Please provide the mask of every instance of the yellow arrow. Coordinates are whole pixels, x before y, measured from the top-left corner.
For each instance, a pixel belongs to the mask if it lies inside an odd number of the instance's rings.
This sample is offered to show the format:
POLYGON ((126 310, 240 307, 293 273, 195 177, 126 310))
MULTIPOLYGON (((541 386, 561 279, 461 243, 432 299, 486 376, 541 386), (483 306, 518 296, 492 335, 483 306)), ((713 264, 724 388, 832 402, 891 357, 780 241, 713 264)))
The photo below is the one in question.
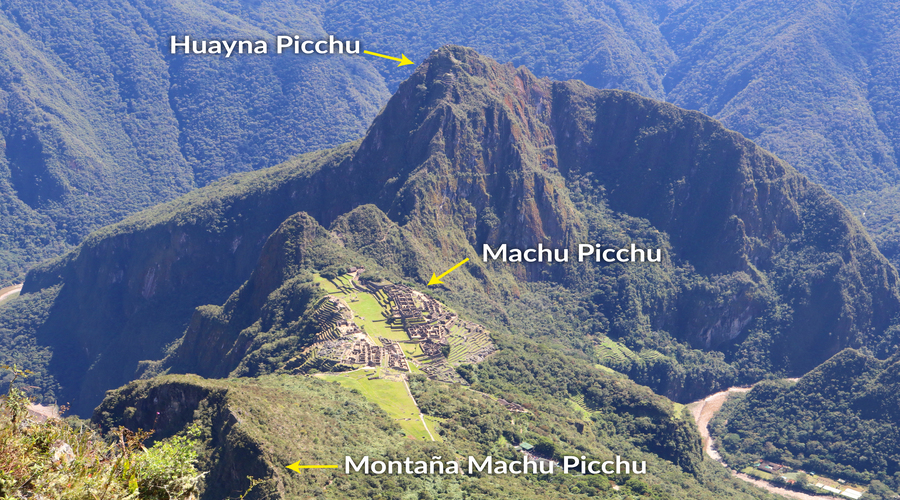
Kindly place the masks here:
POLYGON ((302 469, 327 468, 339 468, 339 465, 301 465, 299 460, 293 464, 286 466, 286 468, 293 470, 296 472, 300 473, 302 469))
POLYGON ((444 284, 439 280, 444 277, 464 264, 470 259, 468 257, 462 261, 451 268, 449 270, 438 276, 433 273, 432 277, 427 286, 432 286, 438 284, 444 284))
POLYGON ((406 65, 415 64, 403 54, 401 54, 401 58, 398 58, 369 51, 363 51, 365 54, 383 58, 395 61, 399 61, 398 67, 406 65))

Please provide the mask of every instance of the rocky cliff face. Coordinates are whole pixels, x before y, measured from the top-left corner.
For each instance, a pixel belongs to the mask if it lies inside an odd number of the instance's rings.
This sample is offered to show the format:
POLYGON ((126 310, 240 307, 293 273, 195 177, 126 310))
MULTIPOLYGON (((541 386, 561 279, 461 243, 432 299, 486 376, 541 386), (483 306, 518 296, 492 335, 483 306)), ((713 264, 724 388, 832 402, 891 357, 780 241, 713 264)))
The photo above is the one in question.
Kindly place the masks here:
MULTIPOLYGON (((359 143, 305 156, 269 170, 230 178, 97 233, 72 253, 29 273, 25 293, 63 283, 49 318, 39 329, 38 342, 55 348, 51 368, 82 412, 98 402, 103 391, 131 380, 139 360, 162 358, 162 347, 183 335, 195 306, 222 304, 246 279, 240 309, 252 316, 265 295, 297 272, 276 262, 280 224, 299 210, 357 255, 369 258, 398 277, 424 284, 434 271, 481 252, 481 244, 573 248, 580 243, 662 247, 667 256, 661 264, 610 265, 589 263, 562 265, 474 263, 454 275, 444 297, 464 308, 474 300, 491 304, 504 329, 528 331, 530 325, 504 316, 533 282, 557 284, 573 304, 576 325, 567 325, 584 339, 566 341, 592 356, 589 338, 610 334, 636 349, 656 349, 669 364, 661 368, 656 357, 634 375, 659 389, 676 392, 688 385, 700 392, 716 388, 715 376, 708 373, 691 382, 691 370, 676 367, 705 356, 689 349, 722 350, 733 377, 755 377, 770 371, 805 371, 843 347, 867 345, 881 353, 894 339, 884 334, 900 305, 896 274, 841 205, 782 161, 708 117, 627 93, 592 89, 579 82, 556 82, 535 78, 528 70, 499 64, 463 47, 446 47, 434 52, 399 89, 359 143), (365 203, 373 208, 350 214, 365 203), (261 252, 268 239, 272 251, 261 252)), ((308 258, 293 267, 314 266, 308 258)))

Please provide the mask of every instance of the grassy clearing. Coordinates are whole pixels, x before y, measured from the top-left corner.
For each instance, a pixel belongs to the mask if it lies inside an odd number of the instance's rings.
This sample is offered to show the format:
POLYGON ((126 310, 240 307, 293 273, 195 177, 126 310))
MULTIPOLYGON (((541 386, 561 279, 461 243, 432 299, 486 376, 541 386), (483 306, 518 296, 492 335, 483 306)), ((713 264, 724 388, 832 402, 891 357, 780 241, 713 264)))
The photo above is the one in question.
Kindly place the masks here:
POLYGON ((354 322, 362 328, 377 345, 381 345, 377 337, 384 337, 392 340, 403 341, 410 339, 403 330, 392 330, 385 321, 385 313, 389 313, 376 297, 364 291, 355 288, 349 275, 340 276, 331 281, 316 275, 314 280, 321 285, 326 292, 342 299, 354 314, 354 322))
POLYGON ((375 338, 380 336, 394 340, 409 340, 405 332, 392 330, 387 324, 382 313, 384 309, 372 295, 364 292, 359 292, 357 301, 347 300, 347 304, 354 313, 354 320, 360 327, 364 328, 369 335, 375 338))
POLYGON ((751 466, 749 466, 740 471, 750 476, 769 481, 774 480, 775 476, 769 473, 759 470, 751 466))
POLYGON ((314 277, 314 281, 318 283, 327 293, 340 295, 341 293, 332 281, 326 279, 317 274, 314 277))
POLYGON ((403 351, 406 355, 408 359, 415 356, 420 356, 425 355, 421 348, 420 344, 400 344, 403 351))
POLYGON ((337 382, 347 389, 355 389, 365 396, 368 400, 378 405, 394 419, 407 434, 418 439, 431 440, 419 417, 419 411, 414 401, 407 391, 403 383, 381 379, 368 380, 368 376, 372 374, 371 370, 357 370, 346 374, 336 375, 316 375, 324 380, 337 382))
POLYGON ((418 416, 417 416, 411 420, 397 420, 397 422, 406 434, 406 435, 414 438, 417 440, 431 441, 431 438, 425 429, 424 425, 418 416))

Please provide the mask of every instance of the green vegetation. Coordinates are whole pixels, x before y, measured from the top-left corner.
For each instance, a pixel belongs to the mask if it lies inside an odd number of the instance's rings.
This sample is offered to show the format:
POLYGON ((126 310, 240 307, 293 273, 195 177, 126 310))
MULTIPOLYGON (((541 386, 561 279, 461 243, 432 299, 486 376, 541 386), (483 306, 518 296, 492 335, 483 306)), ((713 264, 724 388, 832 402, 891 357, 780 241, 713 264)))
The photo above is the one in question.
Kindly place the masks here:
MULTIPOLYGON (((602 421, 601 428, 627 437, 631 443, 677 464, 685 470, 696 471, 702 461, 698 435, 692 419, 682 419, 677 415, 671 401, 616 375, 610 375, 594 368, 586 362, 566 357, 545 346, 526 342, 522 345, 510 338, 501 338, 501 351, 481 364, 460 366, 460 373, 475 389, 491 394, 503 395, 509 401, 528 402, 532 409, 541 410, 542 401, 547 401, 555 407, 571 408, 570 402, 583 405, 582 409, 590 411, 593 419, 602 421)), ((420 408, 427 413, 425 404, 419 399, 420 408)), ((437 416, 453 418, 450 413, 437 416)))
MULTIPOLYGON (((505 67, 464 48, 450 47, 436 52, 400 89, 361 142, 301 157, 272 169, 234 176, 97 232, 74 251, 29 273, 24 296, 65 283, 43 320, 29 327, 48 350, 67 352, 36 368, 67 379, 57 397, 72 401, 75 412, 85 414, 107 390, 129 379, 132 366, 144 373, 197 372, 205 376, 253 376, 313 363, 300 351, 312 343, 316 305, 324 292, 313 273, 336 280, 335 289, 348 288, 339 279, 350 267, 366 267, 365 278, 421 286, 434 271, 476 253, 481 244, 515 241, 565 248, 586 241, 617 247, 662 248, 665 263, 532 265, 473 262, 448 277, 448 285, 429 291, 453 310, 491 330, 536 339, 592 362, 608 361, 614 369, 680 402, 773 374, 800 374, 847 346, 866 346, 879 356, 890 354, 899 334, 892 311, 900 310, 899 278, 850 215, 836 201, 784 163, 709 118, 623 92, 594 90, 581 84, 538 80, 526 70, 505 67), (555 112, 543 115, 531 101, 514 101, 524 115, 510 107, 520 83, 540 95, 555 112), (435 211, 446 192, 469 193, 435 211), (461 134, 455 150, 444 150, 447 134, 461 134), (517 149, 496 151, 495 140, 517 143, 517 149), (401 102, 415 102, 416 113, 401 102)), ((384 329, 378 299, 356 294, 368 329, 384 329)), ((465 353, 451 346, 450 361, 459 362, 465 353)))
POLYGON ((407 358, 422 356, 424 356, 424 352, 422 351, 421 347, 417 342, 412 344, 401 344, 401 348, 406 354, 407 358))
POLYGON ((19 296, 19 292, 15 292, 13 293, 8 295, 0 301, 0 306, 1 306, 14 299, 19 296))
MULTIPOLYGON (((433 382, 414 376, 410 388, 426 413, 426 421, 437 429, 444 441, 412 440, 390 415, 358 393, 315 377, 277 376, 207 380, 194 376, 167 376, 132 383, 109 394, 93 417, 101 426, 155 429, 154 437, 175 434, 193 425, 201 430, 198 469, 208 471, 201 500, 235 498, 249 487, 248 475, 261 480, 246 496, 247 500, 256 500, 276 495, 289 498, 381 499, 400 498, 471 498, 476 500, 534 498, 565 499, 594 498, 620 500, 625 495, 659 500, 771 499, 764 492, 749 489, 726 475, 717 465, 701 463, 695 475, 687 474, 674 464, 634 447, 624 426, 621 432, 598 415, 591 421, 582 421, 555 398, 514 395, 536 410, 526 414, 511 413, 491 399, 461 386, 433 382), (620 454, 631 460, 647 460, 647 475, 594 476, 564 475, 381 475, 346 474, 328 471, 297 474, 284 466, 301 459, 303 463, 342 464, 344 456, 420 460, 492 456, 508 460, 522 457, 512 446, 524 438, 546 450, 602 458, 620 454)), ((646 394, 633 383, 617 389, 623 398, 646 394)), ((642 419, 640 409, 634 415, 622 410, 621 421, 642 419)))
POLYGON ((643 361, 623 344, 614 341, 607 337, 603 337, 595 348, 594 354, 602 365, 615 369, 619 369, 623 367, 629 367, 634 363, 640 363, 643 361))
POLYGON ((200 0, 166 7, 140 0, 123 5, 106 0, 88 9, 59 9, 44 5, 0 7, 0 17, 11 34, 3 46, 3 92, 15 97, 7 106, 10 119, 0 130, 8 154, 0 160, 0 239, 0 286, 22 276, 28 268, 79 243, 90 230, 234 172, 271 166, 293 155, 335 145, 358 136, 411 70, 363 57, 171 57, 166 52, 169 33, 190 33, 196 39, 220 36, 263 40, 288 31, 359 39, 367 49, 388 53, 401 50, 418 62, 446 43, 470 46, 501 61, 530 67, 538 76, 582 80, 595 87, 623 89, 707 113, 784 158, 838 195, 877 237, 880 247, 893 258, 898 255, 895 228, 898 139, 895 29, 896 5, 882 1, 863 3, 846 10, 834 1, 794 8, 779 4, 754 5, 695 0, 673 4, 627 1, 609 9, 584 0, 549 6, 544 2, 497 0, 465 6, 450 2, 384 5, 366 0, 323 0, 278 8, 265 2, 225 4, 200 0), (78 56, 87 46, 98 56, 87 60, 78 56), (46 44, 42 34, 51 29, 57 34, 46 44))
POLYGON ((372 69, 372 62, 363 57, 197 56, 169 55, 169 36, 189 35, 194 39, 265 39, 274 44, 275 36, 291 32, 315 38, 326 31, 308 5, 277 6, 265 3, 224 5, 206 0, 189 0, 174 6, 139 0, 123 3, 104 0, 87 8, 61 8, 46 4, 0 6, 0 21, 7 35, 0 46, 0 91, 12 97, 4 102, 0 138, 5 154, 0 157, 0 288, 22 278, 29 268, 80 243, 92 230, 231 174, 275 165, 295 155, 341 144, 360 136, 389 95, 382 78, 372 69), (55 32, 51 42, 44 33, 55 32))
MULTIPOLYGON (((410 409, 393 383, 328 375, 372 398, 375 406, 329 383, 281 377, 218 381, 174 376, 135 383, 108 396, 95 421, 144 425, 167 438, 127 462, 147 495, 171 488, 167 476, 196 477, 185 432, 189 421, 200 420, 207 446, 198 459, 211 470, 210 498, 226 498, 247 490, 234 471, 268 479, 256 495, 283 494, 366 498, 378 493, 436 496, 723 498, 743 496, 703 463, 687 410, 628 381, 611 369, 682 402, 736 383, 805 372, 847 346, 865 349, 862 363, 846 353, 795 386, 764 383, 732 407, 734 422, 716 432, 734 464, 758 455, 870 483, 870 495, 887 496, 898 487, 892 357, 900 336, 898 276, 853 217, 861 219, 888 256, 897 259, 897 59, 892 52, 896 7, 873 1, 847 10, 825 4, 756 6, 696 0, 678 7, 623 4, 612 10, 575 2, 559 7, 531 2, 370 6, 362 1, 284 7, 265 2, 153 4, 138 0, 122 5, 101 1, 88 10, 48 5, 0 6, 0 21, 8 32, 0 56, 6 121, 0 124, 0 287, 38 262, 76 245, 92 229, 200 186, 204 188, 95 232, 69 253, 30 271, 22 297, 0 305, 0 361, 25 365, 35 372, 28 389, 9 376, 10 391, 31 390, 39 401, 70 401, 83 416, 112 389, 135 376, 192 371, 210 377, 257 377, 272 373, 342 369, 306 347, 337 333, 316 328, 324 293, 341 294, 372 337, 406 338, 379 319, 386 298, 356 293, 343 272, 363 264, 368 278, 422 285, 433 272, 501 241, 570 248, 582 242, 664 249, 663 265, 511 265, 472 263, 430 293, 499 335, 502 351, 481 364, 458 369, 474 390, 528 405, 529 413, 514 414, 469 389, 412 378, 413 391, 446 443, 395 442, 403 433, 421 438, 420 420, 392 422, 410 409), (408 453, 453 455, 461 450, 516 456, 510 445, 527 438, 543 453, 644 453, 658 470, 649 478, 594 478, 511 478, 488 484, 457 477, 445 484, 287 476, 282 466, 303 450, 408 453), (263 39, 285 30, 353 32, 375 48, 402 46, 422 57, 447 39, 470 40, 502 59, 528 63, 540 75, 581 78, 597 86, 629 89, 706 112, 789 160, 840 195, 852 213, 784 163, 712 120, 624 92, 601 92, 576 82, 553 83, 455 46, 439 49, 402 85, 406 71, 377 75, 363 58, 240 59, 163 57, 158 40, 190 27, 195 38, 224 31, 263 39), (299 157, 274 168, 215 180, 230 173, 256 169, 360 135, 385 98, 384 79, 399 89, 361 141, 299 157)), ((457 364, 484 345, 452 331, 448 359, 457 364)))
POLYGON ((387 380, 376 375, 372 379, 373 371, 367 370, 359 370, 338 375, 317 375, 322 379, 338 383, 345 388, 358 391, 370 401, 382 408, 411 438, 431 441, 429 433, 419 416, 419 411, 414 400, 407 391, 404 382, 397 380, 387 380))
MULTIPOLYGON (((848 10, 838 1, 811 3, 798 8, 788 3, 749 3, 690 0, 678 3, 626 1, 611 9, 587 0, 554 4, 536 1, 493 0, 462 6, 455 2, 385 5, 367 0, 331 3, 323 17, 327 30, 365 33, 366 43, 378 47, 401 47, 412 60, 424 60, 432 50, 449 43, 467 46, 503 62, 526 66, 539 76, 558 80, 579 79, 594 87, 622 89, 703 112, 768 149, 837 195, 876 237, 879 246, 897 265, 900 261, 896 220, 900 215, 896 184, 900 181, 900 104, 896 19, 900 12, 896 4, 883 1, 856 3, 848 10)), ((384 68, 378 68, 393 90, 407 76, 384 68)))
POLYGON ((711 429, 727 462, 734 465, 753 463, 760 458, 818 474, 864 484, 875 484, 874 490, 884 492, 876 494, 870 492, 870 498, 894 498, 889 489, 900 490, 900 462, 898 458, 898 431, 900 427, 898 373, 900 361, 896 356, 880 361, 859 351, 847 349, 795 382, 780 381, 762 382, 743 396, 731 396, 712 422, 711 429))
POLYGON ((359 293, 357 299, 348 301, 348 306, 354 311, 356 323, 367 332, 372 339, 377 339, 382 336, 392 340, 407 340, 410 338, 400 329, 392 329, 385 321, 385 311, 379 303, 371 294, 365 293, 359 293))
MULTIPOLYGON (((0 494, 5 498, 87 499, 106 498, 126 498, 155 500, 192 499, 201 490, 203 475, 196 468, 198 457, 195 427, 187 428, 184 435, 173 436, 146 448, 142 443, 151 433, 120 428, 111 430, 106 440, 84 422, 78 420, 40 419, 29 411, 30 399, 17 387, 10 387, 8 393, 0 399, 0 494)), ((27 377, 29 373, 14 367, 5 367, 14 378, 27 377)))
POLYGON ((768 481, 772 481, 775 477, 774 475, 767 472, 761 471, 752 466, 748 466, 741 470, 742 473, 749 475, 756 478, 768 481))
POLYGON ((468 332, 466 324, 459 322, 454 324, 449 333, 448 339, 449 345, 449 352, 446 356, 449 362, 454 364, 457 363, 466 362, 469 356, 481 350, 490 343, 490 335, 486 332, 478 332, 474 330, 476 325, 467 325, 473 329, 468 332))
MULTIPOLYGON (((18 388, 26 391, 35 402, 46 404, 54 404, 60 388, 55 375, 51 372, 50 365, 53 350, 45 345, 41 345, 37 339, 38 328, 47 318, 49 309, 57 295, 60 287, 51 287, 36 293, 28 294, 8 303, 0 305, 0 356, 0 364, 4 365, 24 367, 30 371, 27 388, 24 384, 18 388)), ((11 383, 13 375, 0 371, 0 387, 4 387, 11 383)))
POLYGON ((381 345, 379 337, 400 341, 410 340, 402 329, 391 328, 385 321, 386 314, 390 311, 384 308, 388 305, 383 304, 372 295, 366 292, 357 290, 351 281, 349 275, 340 275, 331 280, 316 276, 316 282, 322 286, 326 293, 342 299, 354 314, 354 322, 364 330, 377 345, 381 345))

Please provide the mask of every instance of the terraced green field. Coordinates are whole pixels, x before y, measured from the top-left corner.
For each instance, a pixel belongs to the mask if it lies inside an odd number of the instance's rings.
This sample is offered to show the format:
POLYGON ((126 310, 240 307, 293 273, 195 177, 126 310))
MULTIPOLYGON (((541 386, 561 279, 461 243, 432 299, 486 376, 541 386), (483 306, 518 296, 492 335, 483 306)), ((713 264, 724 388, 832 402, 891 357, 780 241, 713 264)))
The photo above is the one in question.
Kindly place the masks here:
POLYGON ((583 418, 589 419, 592 413, 585 403, 583 395, 579 394, 577 397, 569 398, 569 402, 572 407, 581 413, 583 418))
MULTIPOLYGON (((602 365, 609 367, 614 367, 631 362, 634 362, 643 364, 644 360, 639 356, 622 344, 614 341, 608 337, 604 337, 594 350, 595 354, 602 365)), ((662 356, 657 351, 651 351, 657 355, 662 356)))
MULTIPOLYGON (((379 379, 368 380, 374 370, 357 370, 341 374, 321 374, 316 376, 325 380, 336 382, 349 389, 356 389, 368 399, 380 407, 399 424, 406 434, 416 439, 431 440, 427 431, 419 416, 418 408, 402 382, 379 379)), ((375 372, 380 374, 381 370, 375 372)))
POLYGON ((341 293, 336 285, 331 281, 324 278, 317 274, 314 274, 314 281, 318 283, 327 293, 332 294, 339 294, 341 293))
POLYGON ((402 329, 392 329, 385 321, 385 315, 390 313, 385 308, 387 302, 381 301, 370 293, 355 288, 349 275, 342 275, 331 281, 316 275, 315 279, 323 288, 329 294, 342 299, 354 314, 354 322, 362 328, 377 345, 381 345, 377 337, 383 337, 401 342, 410 339, 402 329))
POLYGON ((447 361, 452 364, 463 362, 468 355, 478 351, 490 343, 490 336, 486 333, 479 334, 475 333, 468 333, 463 326, 457 323, 450 330, 448 338, 451 348, 450 354, 447 361))
POLYGON ((644 349, 640 351, 639 355, 643 360, 648 361, 652 361, 663 358, 664 356, 663 354, 655 350, 649 349, 644 349))

